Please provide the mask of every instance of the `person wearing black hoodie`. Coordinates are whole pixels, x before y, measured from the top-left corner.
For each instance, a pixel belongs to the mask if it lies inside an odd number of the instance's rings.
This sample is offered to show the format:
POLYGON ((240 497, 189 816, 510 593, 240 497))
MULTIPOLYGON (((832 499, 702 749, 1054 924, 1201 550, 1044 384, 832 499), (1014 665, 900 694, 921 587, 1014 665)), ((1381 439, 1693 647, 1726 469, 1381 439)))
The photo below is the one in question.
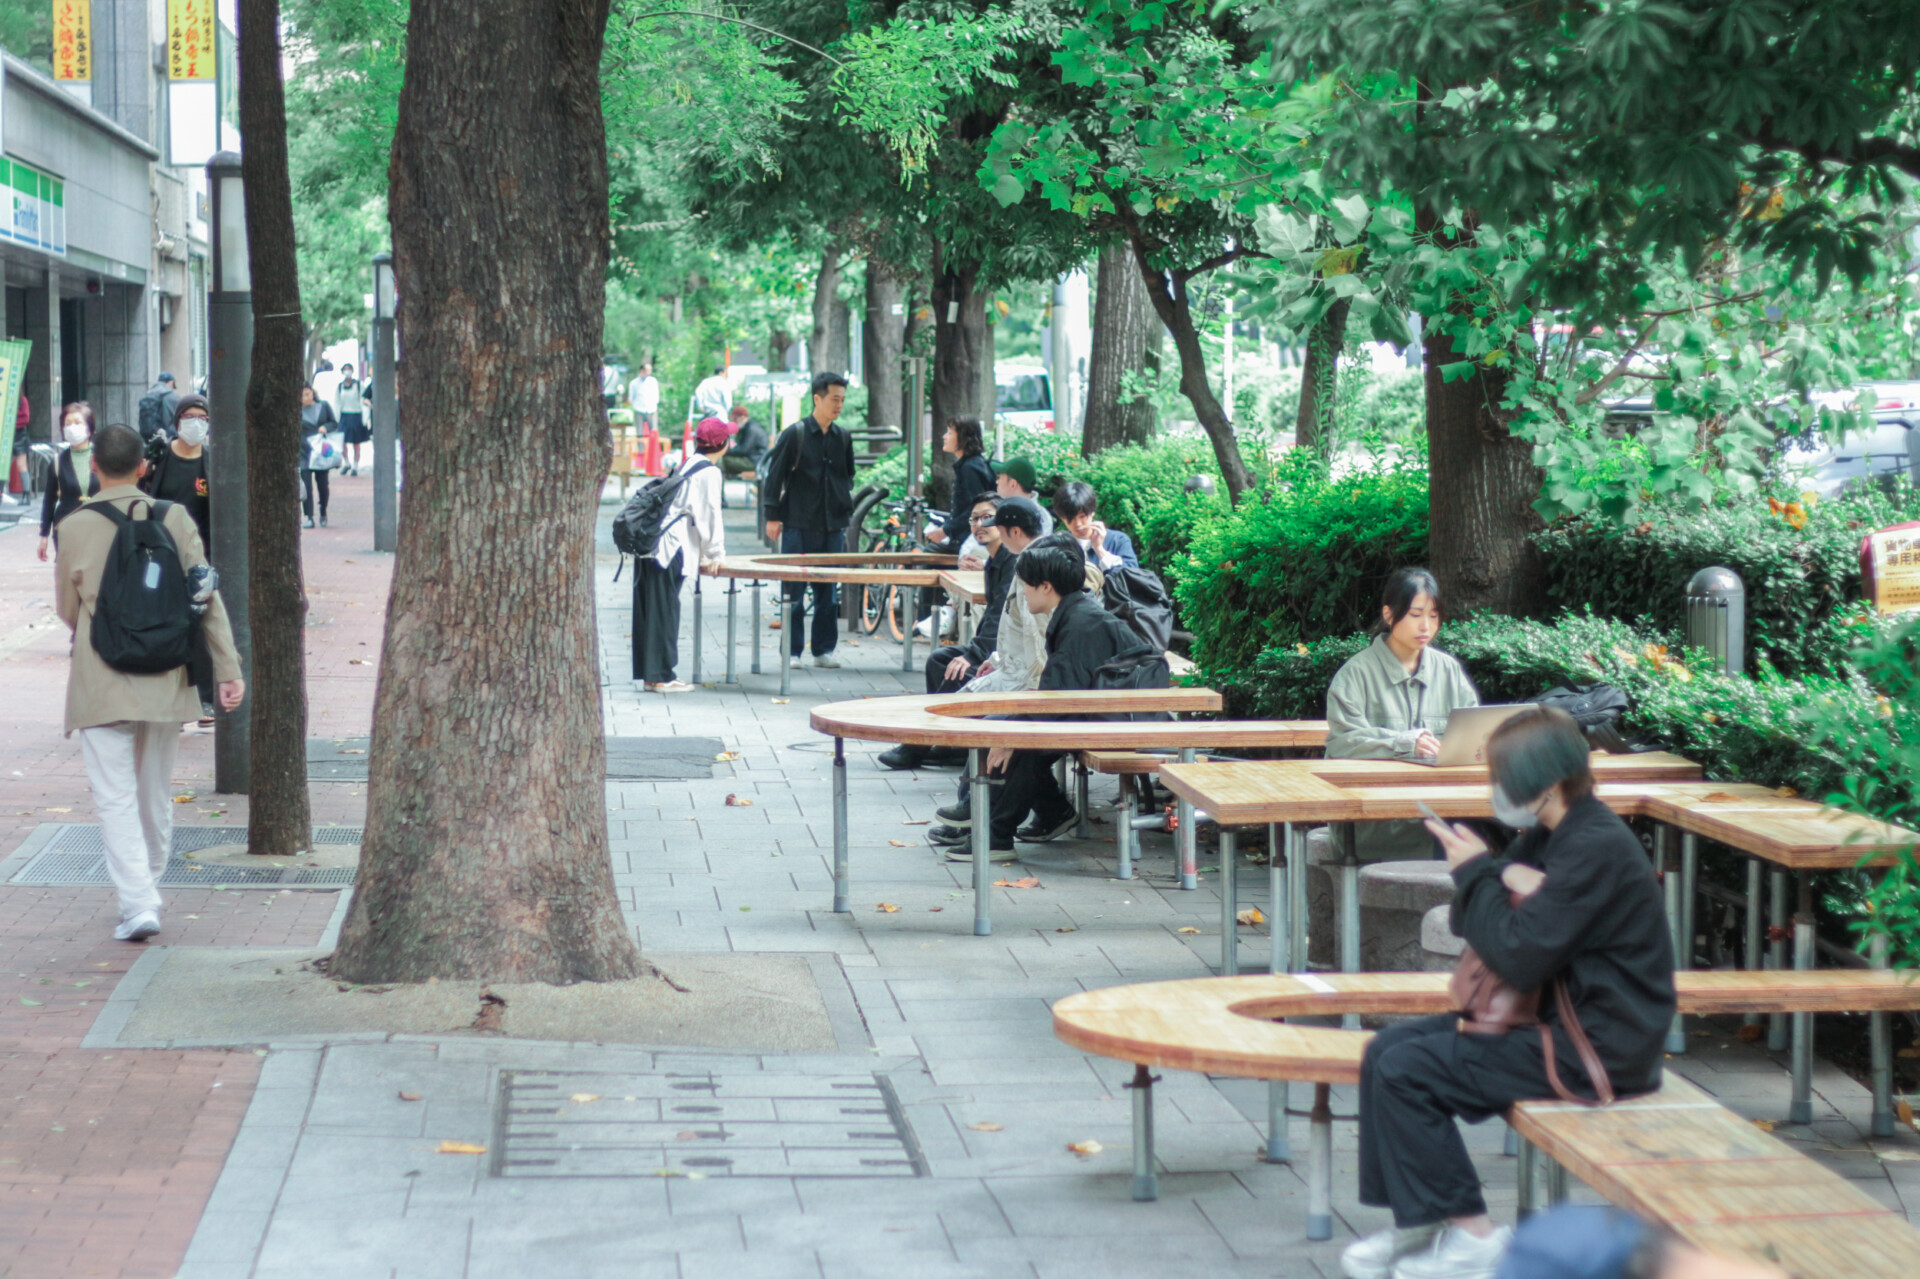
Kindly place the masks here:
MULTIPOLYGON (((1625 823, 1594 796, 1588 743, 1571 717, 1556 708, 1536 708, 1515 715, 1498 727, 1487 746, 1496 818, 1523 832, 1497 856, 1471 828, 1430 820, 1426 824, 1446 852, 1457 888, 1450 923, 1492 973, 1520 991, 1540 991, 1540 1018, 1552 1037, 1554 1069, 1567 1088, 1584 1098, 1602 1095, 1601 1081, 1590 1078, 1558 1013, 1552 987, 1562 984, 1616 1096, 1650 1092, 1660 1086, 1665 1037, 1676 1008, 1673 952, 1659 890, 1647 855, 1625 823)), ((1454 1121, 1482 1122, 1517 1101, 1554 1097, 1542 1035, 1531 1027, 1503 1034, 1470 1032, 1454 1014, 1400 1024, 1375 1036, 1363 1055, 1359 1107, 1360 1202, 1393 1210, 1395 1227, 1358 1241, 1344 1252, 1341 1266, 1350 1279, 1491 1279, 1512 1232, 1488 1219, 1480 1181, 1454 1121)))

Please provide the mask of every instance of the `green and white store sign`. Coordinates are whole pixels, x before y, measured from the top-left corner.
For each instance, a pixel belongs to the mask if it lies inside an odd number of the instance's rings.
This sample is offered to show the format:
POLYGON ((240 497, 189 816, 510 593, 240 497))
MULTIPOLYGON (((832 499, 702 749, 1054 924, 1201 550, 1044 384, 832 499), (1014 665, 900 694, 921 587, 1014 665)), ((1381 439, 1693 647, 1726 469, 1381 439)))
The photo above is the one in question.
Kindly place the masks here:
POLYGON ((0 197, 5 199, 4 209, 0 209, 0 242, 12 242, 63 257, 67 251, 64 199, 64 182, 16 160, 0 158, 0 197))

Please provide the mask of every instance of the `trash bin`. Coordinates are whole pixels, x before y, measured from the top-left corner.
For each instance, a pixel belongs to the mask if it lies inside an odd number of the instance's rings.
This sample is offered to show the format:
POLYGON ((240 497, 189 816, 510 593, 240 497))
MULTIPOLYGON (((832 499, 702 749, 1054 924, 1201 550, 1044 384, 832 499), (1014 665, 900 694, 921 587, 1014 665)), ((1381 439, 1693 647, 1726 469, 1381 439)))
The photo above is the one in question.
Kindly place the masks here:
POLYGON ((1744 674, 1744 643, 1745 599, 1744 584, 1736 573, 1724 567, 1710 567, 1697 572, 1687 585, 1685 616, 1685 643, 1688 648, 1703 650, 1711 655, 1728 675, 1744 674))

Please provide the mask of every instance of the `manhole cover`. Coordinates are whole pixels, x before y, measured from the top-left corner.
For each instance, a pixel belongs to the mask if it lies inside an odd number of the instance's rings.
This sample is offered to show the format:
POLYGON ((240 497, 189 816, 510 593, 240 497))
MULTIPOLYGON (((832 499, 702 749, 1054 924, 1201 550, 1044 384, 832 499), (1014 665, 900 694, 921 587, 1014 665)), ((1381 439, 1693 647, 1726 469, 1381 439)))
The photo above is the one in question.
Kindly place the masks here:
MULTIPOLYGON (((203 864, 186 860, 180 855, 245 840, 245 828, 236 826, 205 827, 176 825, 173 830, 173 854, 158 881, 164 887, 214 886, 275 888, 296 886, 317 887, 351 887, 356 873, 353 867, 285 869, 203 864)), ((111 885, 104 858, 104 846, 98 825, 61 825, 44 848, 10 878, 11 884, 45 886, 111 885)), ((359 844, 362 838, 362 827, 325 827, 313 831, 314 844, 359 844)))
POLYGON ((758 1072, 686 1075, 507 1070, 501 1076, 491 1170, 498 1177, 652 1177, 690 1172, 711 1177, 926 1177, 927 1167, 887 1079, 872 1075, 804 1077, 758 1072))
MULTIPOLYGON (((710 780, 715 757, 726 749, 721 739, 671 736, 653 738, 607 737, 607 779, 618 781, 641 780, 710 780)), ((311 739, 307 741, 308 780, 332 782, 365 782, 368 778, 369 738, 311 739)))

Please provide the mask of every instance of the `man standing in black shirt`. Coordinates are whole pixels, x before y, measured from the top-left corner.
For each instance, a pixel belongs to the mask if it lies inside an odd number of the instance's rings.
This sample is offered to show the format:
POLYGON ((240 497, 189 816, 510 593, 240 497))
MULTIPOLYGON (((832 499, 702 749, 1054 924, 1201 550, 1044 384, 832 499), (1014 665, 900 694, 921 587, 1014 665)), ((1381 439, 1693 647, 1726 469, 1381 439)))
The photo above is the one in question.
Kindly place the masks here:
MULTIPOLYGON (((852 490, 856 459, 850 432, 836 424, 845 402, 847 379, 840 373, 821 372, 812 379, 812 413, 783 430, 770 455, 764 487, 767 538, 777 541, 782 554, 840 553, 846 551, 846 526, 853 511, 852 490)), ((837 644, 837 586, 822 582, 813 586, 814 616, 810 633, 815 666, 837 668, 840 664, 833 651, 837 644)), ((790 654, 797 659, 803 652, 802 635, 793 623, 794 607, 802 598, 804 583, 787 583, 787 639, 790 654)))

